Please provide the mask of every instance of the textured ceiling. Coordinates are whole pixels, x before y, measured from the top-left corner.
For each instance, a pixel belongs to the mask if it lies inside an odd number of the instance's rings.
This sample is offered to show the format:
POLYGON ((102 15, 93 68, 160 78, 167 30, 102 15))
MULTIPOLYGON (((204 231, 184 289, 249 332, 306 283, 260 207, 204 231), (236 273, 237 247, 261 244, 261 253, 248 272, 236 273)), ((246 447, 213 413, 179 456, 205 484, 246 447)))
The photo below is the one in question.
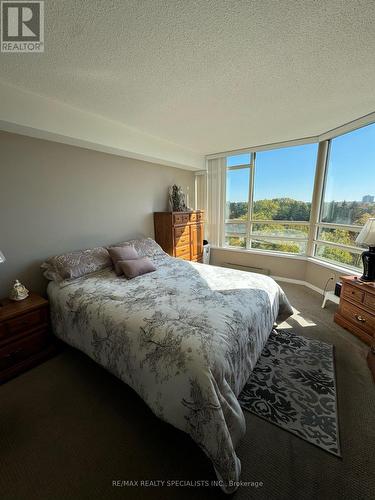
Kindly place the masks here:
POLYGON ((120 122, 147 133, 204 154, 316 135, 366 114, 375 111, 375 5, 373 0, 232 0, 85 0, 47 0, 45 4, 45 54, 0 54, 0 80, 120 122))

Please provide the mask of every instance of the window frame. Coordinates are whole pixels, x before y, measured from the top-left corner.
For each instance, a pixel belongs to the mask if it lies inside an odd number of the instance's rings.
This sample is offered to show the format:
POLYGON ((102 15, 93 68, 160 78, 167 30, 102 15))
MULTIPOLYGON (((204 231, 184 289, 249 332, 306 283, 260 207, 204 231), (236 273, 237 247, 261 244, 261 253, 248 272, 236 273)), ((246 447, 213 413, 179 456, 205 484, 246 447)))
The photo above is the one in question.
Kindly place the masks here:
MULTIPOLYGON (((315 143, 318 144, 313 195, 311 203, 310 221, 257 220, 253 219, 253 205, 255 165, 250 169, 249 183, 250 181, 248 203, 251 208, 251 214, 248 209, 247 227, 244 233, 237 233, 238 237, 246 237, 246 247, 230 246, 225 244, 225 225, 232 222, 239 224, 239 220, 222 218, 222 232, 223 237, 220 248, 232 251, 252 252, 258 254, 307 260, 341 272, 349 271, 357 273, 361 272, 361 265, 357 267, 317 255, 317 249, 319 245, 337 248, 360 255, 364 249, 360 247, 319 239, 319 232, 321 228, 346 230, 359 233, 364 225, 327 223, 322 221, 322 214, 329 167, 329 159, 332 141, 337 138, 370 125, 375 125, 375 113, 370 114, 322 134, 301 139, 230 151, 223 153, 208 155, 205 159, 225 158, 246 153, 251 154, 251 160, 255 159, 256 153, 259 152, 315 143), (251 247, 251 239, 258 239, 252 233, 252 227, 254 223, 293 225, 306 225, 309 229, 306 250, 304 254, 261 249, 251 247)), ((262 237, 267 240, 302 241, 306 241, 306 238, 272 236, 262 237)), ((231 167, 226 167, 226 170, 247 167, 248 163, 231 167)), ((226 202, 226 188, 223 194, 224 206, 226 202)))
MULTIPOLYGON (((292 225, 305 226, 310 229, 311 217, 311 212, 309 221, 299 221, 277 220, 270 219, 264 220, 253 219, 254 203, 255 176, 256 160, 256 152, 250 152, 250 163, 236 165, 234 166, 226 166, 226 176, 229 171, 249 168, 249 176, 247 221, 240 221, 237 219, 230 219, 224 218, 224 231, 223 248, 253 250, 261 251, 267 253, 272 253, 276 252, 284 255, 307 256, 308 254, 309 235, 307 233, 306 237, 298 237, 259 235, 253 233, 253 224, 292 225), (306 243, 306 252, 283 252, 279 250, 270 250, 264 249, 260 250, 252 247, 253 240, 257 240, 275 242, 306 243), (233 245, 227 245, 225 242, 227 237, 226 230, 226 225, 231 223, 236 224, 246 224, 245 233, 234 233, 229 236, 236 237, 245 237, 245 247, 241 247, 233 245)), ((227 192, 225 188, 224 196, 226 205, 227 199, 227 192)), ((305 144, 299 144, 295 146, 304 145, 305 144)))
MULTIPOLYGON (((318 260, 336 265, 342 266, 350 270, 358 271, 360 268, 319 256, 317 253, 319 245, 324 245, 332 248, 336 248, 356 254, 362 254, 363 250, 359 247, 327 241, 319 238, 319 230, 323 228, 330 229, 336 229, 350 231, 359 233, 363 226, 350 224, 326 223, 328 222, 322 222, 329 168, 330 156, 332 145, 332 141, 337 137, 339 137, 346 134, 341 134, 327 140, 327 152, 325 156, 322 175, 323 177, 321 187, 321 191, 319 194, 319 204, 317 214, 317 220, 311 221, 313 234, 311 249, 311 253, 307 256, 318 260)), ((357 130, 364 127, 359 127, 357 130)))
MULTIPOLYGON (((255 153, 250 152, 250 163, 241 164, 233 166, 226 165, 226 174, 225 172, 226 181, 225 192, 223 193, 225 201, 224 202, 224 207, 227 202, 227 175, 229 171, 240 170, 245 168, 249 168, 249 176, 248 197, 248 201, 247 220, 241 222, 237 219, 230 219, 224 218, 223 231, 224 236, 223 239, 223 248, 236 248, 235 246, 231 246, 226 244, 226 224, 241 224, 245 225, 245 233, 235 233, 229 236, 236 237, 245 237, 245 249, 249 250, 248 244, 249 240, 250 222, 250 200, 253 196, 251 192, 252 181, 254 166, 254 159, 255 153)), ((252 207, 251 212, 252 214, 252 207)))

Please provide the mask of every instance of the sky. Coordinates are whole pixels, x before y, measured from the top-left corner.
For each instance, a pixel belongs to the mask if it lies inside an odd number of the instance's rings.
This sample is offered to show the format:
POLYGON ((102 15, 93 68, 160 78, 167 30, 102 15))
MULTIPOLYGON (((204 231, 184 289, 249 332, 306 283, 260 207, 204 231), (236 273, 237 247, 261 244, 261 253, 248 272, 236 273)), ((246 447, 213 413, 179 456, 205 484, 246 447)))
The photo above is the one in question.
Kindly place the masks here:
MULTIPOLYGON (((332 140, 325 196, 325 201, 355 201, 362 201, 362 197, 369 194, 375 196, 375 124, 373 124, 336 138, 332 140)), ((311 201, 314 179, 318 144, 312 144, 304 145, 256 153, 254 200, 287 197, 302 201, 311 201)), ((247 170, 230 171, 227 181, 228 201, 247 201, 248 197, 249 174, 247 170)), ((227 158, 227 166, 250 162, 249 153, 227 158)))

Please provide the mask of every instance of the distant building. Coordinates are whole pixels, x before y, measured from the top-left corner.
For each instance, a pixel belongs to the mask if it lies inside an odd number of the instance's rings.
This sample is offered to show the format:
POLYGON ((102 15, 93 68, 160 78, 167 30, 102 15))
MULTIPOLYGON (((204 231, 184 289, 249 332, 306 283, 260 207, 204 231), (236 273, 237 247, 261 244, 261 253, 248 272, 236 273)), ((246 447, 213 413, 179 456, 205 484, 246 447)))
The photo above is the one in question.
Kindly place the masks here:
POLYGON ((364 197, 363 195, 362 202, 365 203, 373 203, 374 201, 374 196, 369 195, 365 195, 364 197))

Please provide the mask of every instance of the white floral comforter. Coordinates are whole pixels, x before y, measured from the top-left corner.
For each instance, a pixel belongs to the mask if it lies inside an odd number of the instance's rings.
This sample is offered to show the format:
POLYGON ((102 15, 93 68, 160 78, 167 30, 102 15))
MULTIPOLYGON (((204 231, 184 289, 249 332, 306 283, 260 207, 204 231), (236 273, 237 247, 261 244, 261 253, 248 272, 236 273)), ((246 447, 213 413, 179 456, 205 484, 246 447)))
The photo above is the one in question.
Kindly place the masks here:
POLYGON ((65 342, 79 349, 133 388, 143 399, 158 417, 189 434, 212 461, 219 480, 223 481, 223 490, 229 493, 237 488, 232 483, 239 480, 241 466, 235 451, 236 445, 245 432, 245 420, 237 398, 249 376, 277 319, 281 321, 293 313, 282 290, 274 280, 266 276, 179 260, 163 254, 152 257, 158 271, 128 281, 108 269, 61 285, 51 282, 48 288, 54 333, 65 342))

